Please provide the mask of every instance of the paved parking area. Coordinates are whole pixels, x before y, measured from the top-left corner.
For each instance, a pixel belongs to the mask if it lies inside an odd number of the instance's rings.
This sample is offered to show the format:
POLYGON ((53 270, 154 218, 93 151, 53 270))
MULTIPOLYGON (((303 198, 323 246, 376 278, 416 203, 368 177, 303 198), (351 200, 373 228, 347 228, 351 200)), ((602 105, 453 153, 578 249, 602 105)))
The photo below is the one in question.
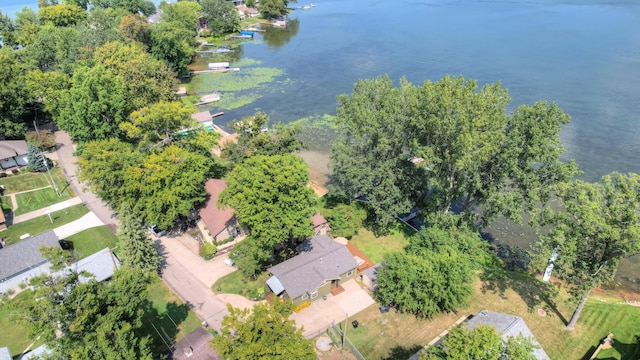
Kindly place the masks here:
POLYGON ((320 299, 313 302, 309 307, 304 309, 298 313, 294 313, 289 319, 295 320, 297 328, 304 328, 303 333, 304 337, 314 337, 331 325, 344 321, 346 317, 350 317, 354 315, 375 303, 375 302, 363 288, 353 279, 341 284, 345 291, 335 296, 331 295, 327 295, 327 300, 320 299))

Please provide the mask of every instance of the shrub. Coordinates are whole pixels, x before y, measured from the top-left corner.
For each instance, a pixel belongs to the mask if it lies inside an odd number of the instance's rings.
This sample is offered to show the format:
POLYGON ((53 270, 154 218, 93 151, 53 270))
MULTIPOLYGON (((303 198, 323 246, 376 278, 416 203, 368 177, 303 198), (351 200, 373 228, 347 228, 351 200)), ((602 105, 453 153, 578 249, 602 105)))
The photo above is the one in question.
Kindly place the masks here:
POLYGON ((211 36, 211 32, 207 30, 202 30, 199 35, 199 36, 203 38, 207 38, 211 36))
POLYGON ((9 289, 6 291, 6 295, 7 293, 9 296, 13 296, 11 295, 15 294, 15 290, 13 289, 9 289))
POLYGON ((23 282, 22 282, 19 284, 19 288, 23 290, 27 287, 27 284, 23 282))
POLYGON ((217 248, 214 244, 210 243, 205 243, 204 245, 200 247, 199 251, 199 255, 205 259, 205 260, 209 260, 213 258, 217 252, 217 248))

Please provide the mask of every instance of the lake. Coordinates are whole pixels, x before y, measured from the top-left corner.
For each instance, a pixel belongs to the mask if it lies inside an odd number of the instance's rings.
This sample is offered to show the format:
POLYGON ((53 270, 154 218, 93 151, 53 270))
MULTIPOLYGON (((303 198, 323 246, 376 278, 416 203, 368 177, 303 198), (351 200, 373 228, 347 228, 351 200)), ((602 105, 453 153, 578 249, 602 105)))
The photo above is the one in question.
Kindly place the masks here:
MULTIPOLYGON (((335 113, 337 94, 349 93, 357 80, 387 74, 395 81, 405 76, 416 85, 428 79, 437 80, 447 73, 476 79, 482 84, 499 81, 508 89, 513 100, 508 110, 540 100, 556 101, 573 119, 560 135, 566 150, 565 159, 576 159, 583 172, 582 179, 593 181, 610 172, 639 172, 640 148, 640 6, 637 1, 559 1, 555 0, 521 1, 412 1, 408 0, 382 1, 369 0, 329 1, 317 0, 317 7, 307 11, 297 10, 292 13, 293 28, 256 36, 256 40, 244 42, 241 57, 260 61, 259 66, 282 69, 283 73, 271 84, 257 89, 259 98, 248 105, 229 111, 218 120, 223 126, 232 119, 253 114, 257 110, 265 111, 274 122, 291 122, 304 117, 335 113)), ((499 221, 489 230, 499 242, 526 247, 534 238, 530 228, 499 221)), ((621 264, 620 277, 625 287, 639 291, 638 258, 621 264)), ((317 152, 305 156, 314 173, 326 173, 328 142, 312 145, 317 152)), ((217 74, 210 74, 213 83, 217 74)))

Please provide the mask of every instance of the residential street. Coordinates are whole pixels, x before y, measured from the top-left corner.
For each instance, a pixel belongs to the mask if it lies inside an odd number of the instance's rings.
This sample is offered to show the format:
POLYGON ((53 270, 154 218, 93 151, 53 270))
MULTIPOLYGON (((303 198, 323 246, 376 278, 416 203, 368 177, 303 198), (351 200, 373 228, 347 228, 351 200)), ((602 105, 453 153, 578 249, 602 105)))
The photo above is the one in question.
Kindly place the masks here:
POLYGON ((83 192, 82 184, 79 183, 76 177, 77 165, 76 166, 77 158, 73 155, 74 149, 70 137, 66 132, 59 130, 55 132, 55 139, 57 146, 57 153, 59 165, 63 170, 69 183, 85 205, 105 224, 113 231, 117 233, 118 221, 113 215, 114 213, 105 203, 89 190, 83 192))

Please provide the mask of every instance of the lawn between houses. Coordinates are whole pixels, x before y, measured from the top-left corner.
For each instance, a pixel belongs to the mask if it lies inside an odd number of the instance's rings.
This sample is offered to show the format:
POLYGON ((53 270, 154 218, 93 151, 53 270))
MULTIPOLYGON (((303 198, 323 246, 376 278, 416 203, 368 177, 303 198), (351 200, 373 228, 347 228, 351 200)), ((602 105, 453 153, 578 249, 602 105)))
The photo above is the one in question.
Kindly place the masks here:
MULTIPOLYGON (((5 186, 5 195, 13 193, 43 188, 51 185, 49 178, 46 172, 30 172, 26 170, 22 170, 18 174, 9 176, 4 178, 0 178, 0 184, 5 186)), ((66 188, 67 182, 66 178, 63 172, 60 168, 57 167, 52 169, 50 173, 59 189, 62 190, 66 188)))
POLYGON ((80 218, 89 212, 89 209, 83 204, 79 204, 51 213, 51 221, 48 215, 43 215, 37 218, 9 226, 8 228, 0 232, 0 238, 6 238, 9 244, 15 243, 19 241, 21 235, 26 234, 36 235, 51 229, 64 225, 80 218))
POLYGON ((640 308, 619 303, 618 300, 607 300, 591 297, 587 303, 574 332, 565 331, 565 322, 571 315, 574 308, 566 304, 567 294, 528 275, 500 270, 497 272, 478 280, 468 306, 455 313, 439 315, 430 320, 417 319, 414 315, 391 312, 380 314, 377 303, 348 319, 349 323, 357 319, 360 325, 355 329, 348 325, 347 336, 364 356, 367 360, 386 359, 406 359, 450 326, 460 318, 475 314, 482 310, 487 310, 521 316, 534 335, 551 359, 576 359, 589 358, 602 338, 610 332, 614 333, 614 348, 598 354, 600 359, 640 359, 640 347, 635 337, 639 333, 637 325, 640 320, 640 308), (545 310, 546 316, 539 315, 538 309, 545 310))
POLYGON ((101 250, 106 247, 113 249, 117 244, 117 236, 105 225, 87 229, 64 239, 73 242, 73 252, 76 260, 80 260, 101 250))

